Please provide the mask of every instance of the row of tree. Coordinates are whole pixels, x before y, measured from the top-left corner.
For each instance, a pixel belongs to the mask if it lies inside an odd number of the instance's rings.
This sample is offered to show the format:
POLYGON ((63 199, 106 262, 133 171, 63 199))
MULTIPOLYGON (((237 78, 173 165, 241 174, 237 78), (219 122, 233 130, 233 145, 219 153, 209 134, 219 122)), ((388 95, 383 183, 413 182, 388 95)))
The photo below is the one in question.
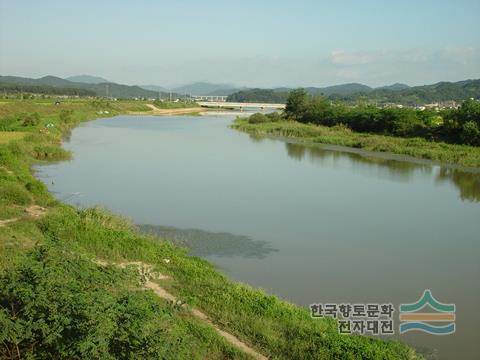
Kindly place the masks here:
POLYGON ((95 92, 90 90, 84 89, 65 87, 56 87, 45 85, 16 84, 12 83, 0 83, 0 89, 5 93, 26 93, 41 94, 58 95, 81 96, 96 96, 95 92))
POLYGON ((290 91, 287 101, 285 113, 288 118, 304 123, 312 123, 327 126, 333 126, 339 124, 345 125, 355 131, 377 133, 408 137, 422 137, 432 139, 440 139, 445 141, 475 145, 480 145, 480 101, 468 100, 463 103, 460 108, 438 112, 426 110, 422 111, 409 108, 380 108, 370 105, 350 106, 334 104, 327 98, 320 96, 309 96, 303 88, 290 91))
POLYGON ((288 92, 282 92, 271 89, 262 89, 256 88, 254 89, 242 90, 228 96, 227 101, 232 102, 249 102, 272 103, 285 103, 288 96, 288 92))

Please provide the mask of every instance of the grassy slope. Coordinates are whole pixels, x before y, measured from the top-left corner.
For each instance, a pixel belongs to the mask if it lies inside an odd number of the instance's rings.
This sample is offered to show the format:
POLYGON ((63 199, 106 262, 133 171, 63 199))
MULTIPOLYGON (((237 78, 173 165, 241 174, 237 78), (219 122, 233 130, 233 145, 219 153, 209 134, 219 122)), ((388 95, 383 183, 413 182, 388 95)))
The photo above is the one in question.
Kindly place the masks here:
POLYGON ((255 135, 269 135, 299 139, 306 142, 328 144, 359 148, 366 150, 392 153, 432 160, 444 163, 456 164, 468 167, 480 167, 480 147, 464 145, 449 144, 442 142, 434 142, 419 138, 406 138, 354 132, 347 128, 339 126, 328 127, 310 124, 304 124, 293 121, 284 121, 250 124, 247 119, 239 118, 232 124, 233 128, 255 135))
POLYGON ((181 101, 177 102, 163 101, 155 101, 154 104, 157 108, 162 109, 175 109, 190 108, 199 107, 199 106, 196 102, 190 101, 181 101))
POLYGON ((43 185, 31 175, 31 166, 34 161, 61 160, 70 156, 60 148, 62 137, 79 122, 98 117, 98 111, 108 109, 111 115, 127 110, 128 104, 119 109, 114 105, 76 101, 56 106, 31 102, 4 104, 0 107, 0 121, 19 112, 39 111, 41 124, 20 129, 29 134, 22 139, 0 144, 0 164, 1 204, 3 215, 21 214, 24 207, 33 203, 48 207, 47 215, 40 220, 26 219, 0 228, 0 325, 8 329, 0 334, 0 354, 14 358, 17 344, 24 356, 29 353, 48 354, 62 348, 64 357, 82 354, 90 358, 127 357, 158 358, 243 358, 247 357, 228 345, 211 330, 189 316, 187 311, 158 299, 149 292, 137 291, 138 284, 131 270, 104 269, 94 264, 91 259, 142 261, 152 264, 161 273, 170 275, 172 279, 161 282, 163 286, 190 305, 198 306, 220 325, 271 358, 296 359, 411 359, 417 357, 411 349, 397 342, 387 342, 366 337, 338 335, 335 322, 328 320, 312 320, 307 310, 297 307, 245 285, 232 282, 207 262, 187 255, 185 251, 163 240, 139 234, 133 226, 115 215, 97 209, 81 210, 56 202, 43 185), (48 134, 39 134, 39 128, 50 121, 56 125, 48 134), (62 109, 74 110, 67 122, 61 122, 59 114, 62 109))

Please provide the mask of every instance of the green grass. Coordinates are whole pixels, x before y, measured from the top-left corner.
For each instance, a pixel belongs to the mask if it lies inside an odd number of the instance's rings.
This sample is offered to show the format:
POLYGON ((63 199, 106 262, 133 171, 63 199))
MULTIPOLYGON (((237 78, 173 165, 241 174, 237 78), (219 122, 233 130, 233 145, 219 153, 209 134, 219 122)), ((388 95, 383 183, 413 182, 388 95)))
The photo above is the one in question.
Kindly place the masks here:
MULTIPOLYGON (((115 102, 114 101, 113 105, 118 111, 137 112, 150 112, 152 109, 146 105, 148 103, 144 101, 135 101, 119 100, 115 102)), ((147 102, 150 103, 152 102, 147 102)))
POLYGON ((448 164, 456 164, 468 167, 480 167, 480 147, 465 145, 448 144, 443 142, 430 141, 420 138, 405 138, 355 132, 343 126, 328 127, 310 124, 304 124, 293 121, 278 121, 274 122, 250 123, 245 118, 237 118, 231 127, 256 136, 271 136, 293 138, 309 143, 330 144, 362 149, 369 151, 385 152, 426 159, 448 164))
POLYGON ((17 140, 22 139, 25 135, 25 133, 21 132, 14 132, 0 131, 0 144, 3 144, 9 142, 13 140, 17 140))
POLYGON ((94 259, 113 261, 142 261, 153 265, 156 271, 171 276, 170 280, 162 280, 162 285, 189 306, 198 307, 219 325, 272 359, 419 359, 412 349, 398 342, 358 336, 340 336, 333 320, 312 320, 307 310, 281 300, 260 290, 230 280, 207 261, 188 255, 185 250, 161 239, 139 233, 134 225, 122 218, 105 210, 95 209, 79 210, 56 201, 42 184, 32 176, 31 167, 34 163, 62 159, 68 156, 61 149, 61 139, 79 122, 98 117, 97 111, 108 109, 110 116, 121 112, 114 103, 76 101, 58 106, 20 102, 1 105, 4 112, 0 119, 10 118, 8 125, 14 129, 22 125, 18 113, 39 112, 40 123, 23 129, 29 134, 22 139, 0 144, 0 178, 2 218, 19 215, 26 205, 33 203, 48 207, 47 216, 36 220, 23 217, 20 221, 0 228, 0 338, 0 358, 18 358, 17 351, 22 357, 89 358, 244 359, 249 357, 228 344, 210 327, 198 322, 187 310, 159 299, 152 292, 140 290, 135 270, 96 266, 94 259), (38 132, 48 121, 54 124, 48 133, 38 132), (59 115, 62 109, 72 110, 68 117, 59 115))
POLYGON ((199 107, 199 106, 196 102, 190 101, 180 101, 176 102, 168 101, 158 101, 158 100, 153 103, 157 108, 164 109, 175 109, 188 108, 199 107))

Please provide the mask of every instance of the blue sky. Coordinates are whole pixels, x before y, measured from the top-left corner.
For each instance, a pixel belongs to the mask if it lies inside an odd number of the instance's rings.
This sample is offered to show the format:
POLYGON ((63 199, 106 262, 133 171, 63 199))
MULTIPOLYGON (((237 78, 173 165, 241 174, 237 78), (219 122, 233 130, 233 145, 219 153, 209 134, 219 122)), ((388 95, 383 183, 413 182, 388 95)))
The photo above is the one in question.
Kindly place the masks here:
POLYGON ((38 77, 50 74, 62 77, 84 73, 101 76, 113 81, 132 84, 155 84, 167 86, 195 81, 208 81, 250 86, 322 86, 350 82, 361 82, 373 86, 402 82, 412 85, 480 77, 480 0, 354 1, 220 1, 147 1, 89 1, 18 1, 0 0, 0 74, 38 77))

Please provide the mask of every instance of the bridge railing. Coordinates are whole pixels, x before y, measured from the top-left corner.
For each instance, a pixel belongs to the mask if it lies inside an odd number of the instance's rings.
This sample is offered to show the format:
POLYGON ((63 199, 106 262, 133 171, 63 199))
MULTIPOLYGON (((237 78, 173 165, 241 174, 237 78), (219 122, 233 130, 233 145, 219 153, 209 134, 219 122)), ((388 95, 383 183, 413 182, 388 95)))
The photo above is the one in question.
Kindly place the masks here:
POLYGON ((216 96, 217 95, 207 95, 209 96, 203 95, 205 96, 199 95, 192 95, 192 98, 196 101, 202 101, 221 102, 226 102, 228 96, 224 96, 220 95, 216 96))

